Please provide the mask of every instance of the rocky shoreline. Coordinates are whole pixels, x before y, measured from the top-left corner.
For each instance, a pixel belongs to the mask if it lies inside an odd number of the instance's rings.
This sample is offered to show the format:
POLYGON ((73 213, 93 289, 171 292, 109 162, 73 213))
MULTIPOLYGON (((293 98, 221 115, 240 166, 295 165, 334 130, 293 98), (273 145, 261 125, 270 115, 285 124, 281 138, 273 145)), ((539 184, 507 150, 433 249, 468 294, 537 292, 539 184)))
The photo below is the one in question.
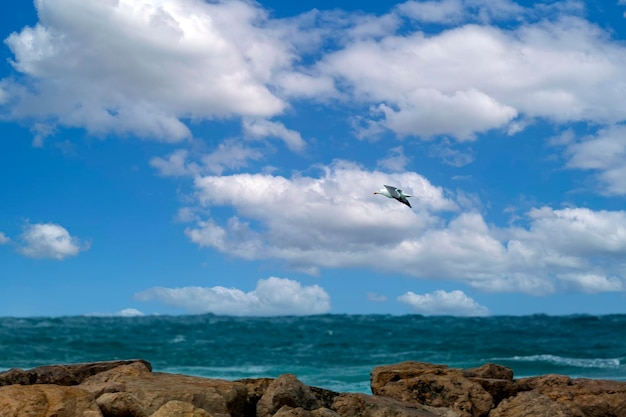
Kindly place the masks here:
POLYGON ((373 395, 335 392, 305 385, 295 375, 287 374, 274 378, 261 378, 230 381, 174 374, 153 372, 151 364, 143 359, 79 364, 43 366, 29 370, 13 369, 0 374, 0 417, 176 417, 399 417, 511 417, 534 416, 567 417, 626 417, 626 382, 570 378, 561 374, 515 379, 511 369, 495 364, 486 364, 478 368, 460 369, 428 363, 410 362, 375 367, 371 373, 371 388, 373 395))

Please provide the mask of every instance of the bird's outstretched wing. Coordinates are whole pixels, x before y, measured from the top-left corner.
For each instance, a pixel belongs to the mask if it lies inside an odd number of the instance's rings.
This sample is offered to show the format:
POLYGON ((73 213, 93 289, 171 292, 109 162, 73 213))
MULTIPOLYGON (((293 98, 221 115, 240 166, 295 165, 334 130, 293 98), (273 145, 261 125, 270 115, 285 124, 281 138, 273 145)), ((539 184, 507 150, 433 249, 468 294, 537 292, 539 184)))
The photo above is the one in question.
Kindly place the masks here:
POLYGON ((413 208, 412 207, 409 201, 404 197, 396 198, 396 200, 406 205, 411 208, 413 208))
POLYGON ((384 185, 384 186, 392 197, 397 199, 401 197, 401 195, 396 187, 393 187, 388 185, 384 185))
POLYGON ((411 204, 409 202, 406 197, 410 197, 410 195, 405 194, 402 190, 392 186, 387 185, 383 185, 387 190, 391 196, 391 197, 404 204, 411 208, 412 208, 411 204))

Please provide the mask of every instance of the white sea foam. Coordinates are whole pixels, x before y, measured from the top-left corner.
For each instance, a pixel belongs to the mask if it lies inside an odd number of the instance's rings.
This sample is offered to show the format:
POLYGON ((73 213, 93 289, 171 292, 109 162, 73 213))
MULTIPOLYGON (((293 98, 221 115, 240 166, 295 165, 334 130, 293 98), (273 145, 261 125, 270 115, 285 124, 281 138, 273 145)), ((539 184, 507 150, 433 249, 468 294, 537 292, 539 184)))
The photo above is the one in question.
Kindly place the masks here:
POLYGON ((171 340, 170 339, 170 343, 181 343, 186 341, 186 337, 183 335, 181 335, 179 334, 171 340))
POLYGON ((548 354, 543 354, 539 355, 517 356, 501 359, 522 362, 545 362, 556 365, 565 366, 584 368, 616 369, 620 367, 621 363, 620 359, 616 358, 571 358, 548 354))

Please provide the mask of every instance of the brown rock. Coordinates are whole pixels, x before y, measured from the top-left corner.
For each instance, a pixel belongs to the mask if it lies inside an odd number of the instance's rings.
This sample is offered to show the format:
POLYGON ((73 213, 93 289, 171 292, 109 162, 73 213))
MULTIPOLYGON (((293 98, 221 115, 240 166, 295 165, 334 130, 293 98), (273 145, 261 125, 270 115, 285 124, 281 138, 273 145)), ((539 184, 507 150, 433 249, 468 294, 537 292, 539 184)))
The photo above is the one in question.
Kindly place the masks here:
POLYGON ((272 378, 249 378, 247 379, 242 379, 235 381, 244 384, 247 388, 247 401, 244 413, 246 417, 256 417, 256 406, 258 402, 274 379, 272 378))
POLYGON ((272 417, 311 417, 311 410, 306 410, 301 407, 294 408, 289 406, 285 405, 278 410, 272 417))
POLYGON ((453 417, 458 417, 457 413, 447 414, 448 410, 439 410, 441 413, 436 414, 433 409, 429 410, 427 407, 414 403, 406 402, 386 397, 378 397, 364 394, 346 393, 338 396, 331 407, 342 417, 352 417, 356 416, 363 417, 436 417, 440 416, 453 417))
POLYGON ((315 396, 323 407, 327 408, 331 408, 332 404, 333 404, 334 400, 340 393, 333 391, 320 388, 312 386, 309 386, 310 390, 315 396))
POLYGON ((514 396, 519 392, 519 385, 514 381, 502 379, 473 378, 469 379, 481 385, 481 387, 491 395, 493 400, 493 407, 497 406, 504 399, 514 396))
POLYGON ((573 404, 582 411, 586 417, 626 417, 626 382, 611 381, 607 380, 575 379, 560 375, 545 375, 545 376, 526 378, 518 381, 521 389, 534 391, 542 394, 554 401, 565 404, 573 404))
POLYGON ((104 416, 111 416, 146 417, 149 415, 140 407, 140 401, 132 394, 124 392, 117 392, 113 393, 105 393, 99 396, 96 401, 104 416))
POLYGON ((495 407, 504 399, 516 395, 519 390, 519 386, 513 379, 513 373, 512 369, 496 364, 488 363, 478 367, 464 370, 464 375, 471 380, 479 383, 492 397, 494 402, 495 407))
MULTIPOLYGON (((246 415, 256 416, 256 405, 267 389, 267 387, 275 380, 272 378, 250 378, 248 379, 241 379, 236 381, 244 384, 248 389, 248 406, 254 406, 252 414, 246 413, 246 415)), ((341 393, 312 386, 308 387, 318 400, 322 407, 330 408, 334 400, 341 393)))
POLYGON ((339 417, 339 415, 334 411, 324 407, 312 411, 299 407, 295 408, 287 406, 283 406, 275 413, 273 417, 339 417))
POLYGON ((267 389, 267 388, 274 380, 274 378, 248 378, 246 379, 242 379, 235 381, 243 384, 247 387, 248 393, 248 397, 251 399, 256 399, 257 402, 263 395, 267 389))
POLYGON ((267 388, 265 392, 257 404, 257 417, 272 417, 282 406, 288 406, 294 408, 300 407, 310 411, 320 408, 321 404, 312 392, 309 387, 305 385, 292 374, 284 374, 275 379, 267 388))
POLYGON ((538 416, 555 417, 586 417, 584 413, 572 403, 566 404, 555 401, 537 392, 530 391, 528 392, 522 392, 515 396, 501 402, 499 406, 490 412, 489 417, 534 417, 538 416))
POLYGON ((126 365, 137 362, 143 363, 151 371, 151 364, 144 360, 138 359, 136 360, 108 361, 102 362, 72 364, 66 365, 53 365, 37 367, 26 371, 21 369, 16 368, 0 373, 0 386, 16 384, 26 385, 37 384, 53 384, 66 386, 77 385, 84 381, 85 379, 98 373, 106 371, 122 365, 126 365))
POLYGON ((142 363, 133 363, 102 372, 89 378, 82 383, 80 387, 94 394, 98 399, 107 393, 123 392, 130 395, 123 397, 124 401, 115 397, 118 406, 122 406, 126 400, 127 408, 119 410, 131 415, 137 407, 147 415, 151 415, 168 402, 175 401, 187 402, 198 408, 202 409, 216 417, 243 417, 247 398, 247 389, 245 385, 235 382, 163 373, 151 373, 142 363), (133 399, 137 399, 136 404, 133 399))
POLYGON ((102 417, 102 414, 92 395, 88 392, 79 388, 54 385, 37 385, 8 385, 0 388, 0 417, 102 417))
POLYGON ((153 414, 149 417, 166 417, 181 416, 188 417, 212 417, 212 415, 203 409, 196 407, 189 403, 173 400, 168 402, 162 406, 153 414))
POLYGON ((311 417, 339 417, 339 414, 335 412, 335 411, 331 409, 326 407, 322 407, 322 408, 317 409, 310 412, 311 413, 311 417))
POLYGON ((394 365, 376 367, 371 373, 371 390, 376 395, 387 396, 399 400, 436 407, 446 407, 456 412, 463 417, 477 417, 486 416, 494 405, 494 400, 490 393, 485 390, 481 384, 467 377, 461 369, 454 369, 447 366, 416 362, 405 362, 394 365))
POLYGON ((488 363, 476 368, 471 368, 464 371, 465 376, 470 377, 482 378, 487 379, 496 379, 513 381, 514 374, 511 368, 505 367, 501 365, 490 363, 488 363))

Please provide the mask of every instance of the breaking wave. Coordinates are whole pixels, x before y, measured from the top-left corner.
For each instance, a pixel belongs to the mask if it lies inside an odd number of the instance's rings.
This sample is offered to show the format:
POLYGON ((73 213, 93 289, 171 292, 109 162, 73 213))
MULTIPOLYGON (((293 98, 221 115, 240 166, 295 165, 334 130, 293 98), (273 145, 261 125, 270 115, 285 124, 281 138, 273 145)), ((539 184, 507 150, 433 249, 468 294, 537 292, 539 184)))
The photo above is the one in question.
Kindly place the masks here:
POLYGON ((503 360, 507 360, 519 362, 540 362, 563 366, 583 368, 615 369, 619 368, 622 361, 618 358, 571 358, 548 354, 542 354, 540 355, 520 356, 516 356, 508 358, 502 358, 503 360))

